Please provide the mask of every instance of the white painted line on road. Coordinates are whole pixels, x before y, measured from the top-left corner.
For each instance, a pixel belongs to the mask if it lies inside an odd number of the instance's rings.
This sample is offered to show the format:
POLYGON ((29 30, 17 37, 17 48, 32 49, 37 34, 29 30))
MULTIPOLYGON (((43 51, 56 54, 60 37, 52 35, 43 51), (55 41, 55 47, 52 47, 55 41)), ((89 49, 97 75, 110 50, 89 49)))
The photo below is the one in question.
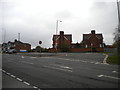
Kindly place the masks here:
POLYGON ((93 64, 96 62, 89 62, 93 64))
POLYGON ((5 73, 7 71, 3 70, 1 71, 5 73))
POLYGON ((11 77, 15 78, 17 76, 11 75, 11 77))
POLYGON ((22 80, 23 79, 17 78, 15 78, 17 77, 9 73, 4 70, 2 70, 2 71, 15 79, 18 79, 16 80, 20 81, 25 84, 29 86, 33 86, 33 88, 37 88, 38 90, 42 90, 41 89, 35 86, 31 85, 29 85, 31 84, 27 82, 22 80))
POLYGON ((17 80, 22 81, 22 79, 18 78, 16 78, 17 80))
POLYGON ((95 62, 95 64, 100 64, 100 62, 95 62))
POLYGON ((24 56, 21 56, 21 58, 24 58, 24 56))
POLYGON ((104 64, 107 64, 107 61, 106 61, 108 57, 107 53, 103 61, 104 64))
POLYGON ((27 85, 31 85, 29 83, 24 81, 23 83, 27 85))
POLYGON ((98 77, 103 77, 103 75, 98 75, 98 77))
POLYGON ((110 78, 113 79, 118 79, 116 80, 120 79, 120 78, 111 76, 103 75, 98 75, 99 78, 104 77, 110 78))
POLYGON ((24 61, 20 61, 20 62, 30 64, 35 64, 33 63, 24 61))
POLYGON ((88 62, 86 61, 80 61, 83 62, 88 62))
POLYGON ((10 75, 11 74, 7 72, 6 74, 10 75))
POLYGON ((112 73, 119 73, 116 71, 112 71, 112 73))
POLYGON ((65 69, 59 68, 48 66, 43 66, 45 67, 55 69, 63 71, 74 72, 71 70, 66 69, 68 70, 65 69))
POLYGON ((67 66, 64 66, 56 64, 52 64, 50 65, 58 66, 62 68, 69 69, 73 69, 67 66))
POLYGON ((39 87, 33 86, 33 88, 37 88, 39 87))

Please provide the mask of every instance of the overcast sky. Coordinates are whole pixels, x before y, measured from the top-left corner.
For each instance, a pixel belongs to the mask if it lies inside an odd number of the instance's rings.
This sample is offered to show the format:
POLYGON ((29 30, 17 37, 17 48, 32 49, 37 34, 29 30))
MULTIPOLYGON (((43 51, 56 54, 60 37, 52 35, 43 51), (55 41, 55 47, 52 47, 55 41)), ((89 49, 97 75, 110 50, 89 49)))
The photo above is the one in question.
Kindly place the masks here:
MULTIPOLYGON (((47 48, 52 47, 52 38, 54 33, 55 35, 56 31, 56 20, 60 20, 63 22, 59 22, 59 30, 57 31, 63 31, 67 34, 72 34, 72 39, 73 43, 80 42, 82 41, 83 34, 85 34, 90 33, 92 29, 96 30, 96 33, 102 33, 104 38, 104 42, 107 44, 112 44, 113 42, 113 34, 118 25, 117 10, 116 0, 0 0, 0 29, 0 36, 3 37, 6 30, 6 37, 5 41, 14 41, 14 39, 18 39, 18 33, 22 34, 21 35, 21 41, 26 43, 30 43, 33 47, 37 46, 39 41, 43 41, 42 46, 47 48)), ((4 37, 1 41, 2 42, 4 41, 4 37)))

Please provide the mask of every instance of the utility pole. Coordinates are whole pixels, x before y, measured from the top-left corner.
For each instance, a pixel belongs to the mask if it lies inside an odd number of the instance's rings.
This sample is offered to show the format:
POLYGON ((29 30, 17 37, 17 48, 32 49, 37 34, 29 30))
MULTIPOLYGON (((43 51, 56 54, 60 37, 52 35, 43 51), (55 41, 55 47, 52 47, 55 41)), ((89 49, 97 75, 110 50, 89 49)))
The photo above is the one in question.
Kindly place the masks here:
POLYGON ((18 33, 18 41, 20 41, 20 33, 18 33))
POLYGON ((57 37, 58 27, 58 22, 63 22, 61 20, 57 20, 56 23, 56 40, 55 44, 56 52, 57 54, 57 43, 58 45, 57 41, 57 37))
POLYGON ((117 0, 117 4, 118 16, 118 28, 120 28, 120 8, 119 1, 117 0))
POLYGON ((118 23, 117 36, 117 49, 119 53, 120 51, 120 35, 119 37, 120 33, 120 1, 117 0, 117 4, 118 16, 118 23))

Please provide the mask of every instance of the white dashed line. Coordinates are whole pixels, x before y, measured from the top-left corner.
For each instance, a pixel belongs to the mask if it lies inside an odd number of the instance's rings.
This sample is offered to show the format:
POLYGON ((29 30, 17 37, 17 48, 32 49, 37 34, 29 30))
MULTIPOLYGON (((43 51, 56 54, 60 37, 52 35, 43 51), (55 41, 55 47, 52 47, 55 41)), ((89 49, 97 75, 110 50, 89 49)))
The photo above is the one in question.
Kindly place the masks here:
POLYGON ((24 56, 21 56, 21 58, 24 58, 24 56))
POLYGON ((94 63, 97 64, 101 64, 98 62, 94 63))
POLYGON ((31 85, 29 83, 24 81, 23 83, 27 85, 31 85))
POLYGON ((45 67, 55 69, 63 71, 72 72, 74 72, 72 70, 68 70, 60 68, 53 67, 49 66, 43 66, 45 67))
POLYGON ((64 66, 56 64, 52 64, 50 65, 58 66, 65 69, 73 69, 67 66, 64 66))
POLYGON ((111 76, 103 75, 98 75, 99 78, 104 77, 114 79, 118 79, 116 80, 120 79, 120 78, 111 76))
POLYGON ((10 75, 11 74, 7 72, 6 74, 10 75))
POLYGON ((22 79, 18 78, 16 78, 17 80, 22 81, 22 79))
POLYGON ((37 89, 40 90, 42 89, 37 88, 39 87, 34 86, 27 82, 22 80, 23 79, 17 78, 15 78, 17 77, 9 73, 4 70, 1 71, 3 72, 17 80, 29 86, 33 86, 32 87, 37 89))
POLYGON ((17 76, 11 75, 11 77, 15 78, 17 76))
POLYGON ((7 71, 3 70, 1 71, 5 73, 7 71))
POLYGON ((33 86, 33 88, 37 88, 39 87, 33 86))

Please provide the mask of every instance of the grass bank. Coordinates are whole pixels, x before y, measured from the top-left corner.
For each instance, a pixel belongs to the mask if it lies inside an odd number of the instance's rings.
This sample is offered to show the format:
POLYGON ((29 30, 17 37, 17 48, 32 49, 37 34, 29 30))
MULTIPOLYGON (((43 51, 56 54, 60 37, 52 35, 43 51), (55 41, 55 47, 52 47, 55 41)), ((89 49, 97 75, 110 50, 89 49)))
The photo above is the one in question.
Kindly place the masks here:
POLYGON ((120 53, 114 53, 110 55, 109 56, 107 60, 107 63, 111 64, 115 64, 120 65, 120 53))

